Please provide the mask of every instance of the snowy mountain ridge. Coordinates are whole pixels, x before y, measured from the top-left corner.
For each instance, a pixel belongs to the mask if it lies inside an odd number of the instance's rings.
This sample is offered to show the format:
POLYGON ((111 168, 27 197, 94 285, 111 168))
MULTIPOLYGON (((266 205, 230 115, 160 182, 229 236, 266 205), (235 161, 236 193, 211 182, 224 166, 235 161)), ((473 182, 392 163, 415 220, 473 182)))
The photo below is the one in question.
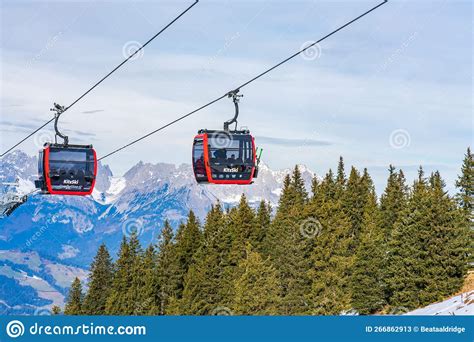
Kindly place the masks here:
MULTIPOLYGON (((210 185, 199 185, 195 182, 191 165, 185 164, 177 166, 165 163, 154 164, 139 162, 128 170, 123 176, 115 176, 109 166, 99 163, 95 189, 92 195, 87 197, 34 195, 11 216, 0 222, 0 248, 20 248, 24 235, 31 234, 40 227, 48 227, 47 231, 51 234, 59 234, 52 240, 58 242, 55 247, 50 241, 44 244, 35 244, 32 248, 43 256, 56 258, 60 255, 64 255, 63 244, 82 252, 70 258, 62 258, 86 267, 95 251, 92 246, 98 247, 99 242, 111 240, 113 246, 117 245, 123 233, 124 225, 130 220, 140 221, 143 226, 141 239, 147 244, 155 239, 165 219, 169 220, 176 226, 180 221, 185 220, 189 210, 193 210, 202 221, 211 205, 219 201, 226 207, 235 206, 244 193, 250 204, 256 207, 262 199, 268 201, 275 207, 277 205, 285 175, 291 173, 291 169, 274 171, 264 164, 260 166, 259 176, 251 186, 231 185, 222 186, 210 185), (88 239, 87 249, 80 248, 86 235, 88 239)), ((0 172, 0 180, 4 182, 20 181, 19 192, 29 192, 34 189, 34 180, 37 176, 37 158, 16 150, 1 159, 0 172)), ((309 190, 314 173, 304 166, 299 166, 309 190)))
MULTIPOLYGON (((0 220, 0 279, 7 287, 0 288, 0 312, 7 313, 32 313, 36 308, 49 307, 54 304, 62 305, 66 289, 65 278, 70 282, 73 273, 83 278, 100 244, 105 243, 114 257, 117 253, 122 236, 130 234, 132 228, 136 228, 143 245, 155 243, 164 221, 168 219, 174 227, 184 220, 191 208, 202 221, 211 205, 219 200, 226 208, 237 204, 243 192, 251 205, 257 206, 262 199, 270 201, 274 207, 278 204, 284 177, 293 170, 272 171, 267 165, 261 165, 259 177, 254 184, 247 186, 226 186, 198 185, 194 179, 191 165, 155 164, 139 162, 121 176, 115 176, 108 165, 99 164, 95 188, 92 196, 83 197, 34 194, 9 217, 0 220)), ((24 194, 34 190, 34 181, 37 177, 37 157, 28 155, 20 151, 15 151, 0 159, 0 182, 13 182, 18 179, 19 183, 18 192, 24 194)), ((309 188, 314 173, 302 166, 302 174, 309 188)))

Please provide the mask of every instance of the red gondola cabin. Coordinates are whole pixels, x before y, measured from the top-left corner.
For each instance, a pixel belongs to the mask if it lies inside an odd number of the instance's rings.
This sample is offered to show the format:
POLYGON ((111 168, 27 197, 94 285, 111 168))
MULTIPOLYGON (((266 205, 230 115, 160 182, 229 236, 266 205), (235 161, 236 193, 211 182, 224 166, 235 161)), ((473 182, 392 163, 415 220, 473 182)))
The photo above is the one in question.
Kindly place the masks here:
POLYGON ((248 130, 238 131, 220 131, 200 130, 194 139, 193 148, 193 166, 195 178, 198 183, 225 184, 251 184, 257 175, 257 163, 255 143, 254 139, 248 130))
POLYGON ((43 149, 39 152, 39 163, 38 168, 39 178, 35 183, 36 187, 40 189, 43 193, 55 195, 90 195, 94 188, 97 172, 97 159, 95 151, 91 145, 74 145, 52 144, 47 143, 43 149))

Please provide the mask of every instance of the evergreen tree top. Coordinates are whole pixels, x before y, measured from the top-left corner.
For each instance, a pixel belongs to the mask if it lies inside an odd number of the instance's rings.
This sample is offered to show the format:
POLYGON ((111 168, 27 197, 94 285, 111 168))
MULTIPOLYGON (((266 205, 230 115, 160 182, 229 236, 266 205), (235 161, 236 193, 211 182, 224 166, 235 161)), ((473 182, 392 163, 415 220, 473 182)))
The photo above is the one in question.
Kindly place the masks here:
POLYGON ((353 166, 352 165, 351 170, 349 175, 348 184, 349 182, 348 186, 349 185, 357 183, 360 178, 361 178, 360 175, 359 171, 353 166))
POLYGON ((396 167, 394 165, 390 164, 389 167, 388 172, 389 170, 389 177, 393 175, 395 173, 396 167))
POLYGON ((343 158, 344 157, 340 156, 337 171, 337 176, 336 180, 339 184, 344 185, 346 182, 346 177, 344 167, 344 163, 343 158))
POLYGON ((469 215, 472 219, 474 216, 474 157, 471 151, 470 147, 468 147, 463 162, 461 169, 461 173, 456 181, 456 188, 458 189, 458 193, 456 197, 461 206, 466 212, 469 218, 469 215))

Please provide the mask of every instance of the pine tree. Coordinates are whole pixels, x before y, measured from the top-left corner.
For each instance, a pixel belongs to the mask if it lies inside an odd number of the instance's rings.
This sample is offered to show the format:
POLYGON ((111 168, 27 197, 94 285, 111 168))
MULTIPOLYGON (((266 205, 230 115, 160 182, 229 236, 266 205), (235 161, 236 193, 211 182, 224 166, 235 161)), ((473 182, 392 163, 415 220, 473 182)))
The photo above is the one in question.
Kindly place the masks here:
POLYGON ((267 234, 270 227, 271 221, 271 215, 272 209, 270 203, 266 203, 266 202, 262 200, 259 205, 256 218, 254 238, 254 248, 257 252, 262 253, 265 255, 268 255, 268 251, 265 250, 264 242, 267 234))
MULTIPOLYGON (((144 272, 142 260, 143 260, 143 252, 138 236, 138 232, 133 232, 130 237, 129 242, 130 258, 130 262, 131 266, 129 270, 130 274, 130 278, 131 284, 128 290, 127 295, 128 300, 130 303, 129 310, 131 310, 130 314, 137 315, 140 313, 141 309, 146 303, 142 301, 142 297, 141 292, 144 285, 144 272)), ((144 300, 148 300, 148 298, 144 300)))
POLYGON ((131 271, 134 266, 134 257, 129 244, 125 236, 124 236, 121 243, 118 259, 115 264, 115 271, 109 296, 108 296, 106 304, 106 314, 113 315, 132 315, 134 311, 134 304, 131 300, 130 295, 130 290, 132 286, 133 278, 133 272, 131 271))
POLYGON ((460 205, 464 211, 468 222, 471 227, 472 227, 474 220, 474 157, 469 147, 465 156, 461 170, 461 175, 459 175, 455 185, 458 189, 457 199, 458 199, 460 205))
POLYGON ((291 184, 291 177, 288 173, 284 178, 282 191, 279 200, 278 210, 277 214, 279 215, 283 215, 287 213, 292 205, 293 204, 293 200, 292 196, 293 194, 291 190, 292 185, 291 184))
POLYGON ((359 242, 360 233, 362 228, 362 223, 364 215, 364 210, 370 189, 373 184, 371 179, 366 168, 362 176, 359 173, 353 166, 351 170, 343 200, 345 211, 351 221, 351 232, 352 240, 351 249, 354 253, 359 242))
POLYGON ((192 209, 189 213, 187 222, 185 225, 181 225, 177 233, 175 249, 175 257, 177 261, 177 268, 178 284, 176 295, 177 299, 181 298, 184 287, 184 279, 189 269, 192 264, 194 255, 201 245, 201 237, 200 225, 192 209))
MULTIPOLYGON (((458 193, 456 197, 461 208, 462 208, 463 220, 465 223, 466 227, 470 229, 470 239, 474 241, 474 158, 470 148, 468 147, 461 170, 461 175, 459 175, 455 185, 458 189, 458 193)), ((474 264, 474 246, 472 246, 469 253, 470 254, 469 261, 471 269, 474 264)))
POLYGON ((245 195, 242 195, 239 204, 236 209, 231 211, 228 216, 229 219, 228 228, 232 233, 233 239, 230 254, 230 265, 237 266, 239 262, 245 255, 247 242, 256 247, 258 237, 257 225, 255 213, 248 203, 245 195))
POLYGON ((418 298, 419 292, 419 287, 424 281, 422 276, 423 272, 423 260, 428 256, 422 245, 422 241, 419 233, 427 229, 427 221, 431 219, 426 217, 429 205, 428 198, 429 194, 424 173, 421 166, 418 173, 418 178, 414 183, 413 188, 408 203, 399 221, 395 223, 388 247, 388 263, 386 272, 387 292, 389 300, 389 304, 393 307, 408 309, 412 309, 422 305, 418 298))
POLYGON ((275 218, 272 222, 264 243, 265 251, 268 251, 271 261, 277 268, 279 279, 282 289, 281 313, 290 315, 295 314, 302 314, 306 312, 307 308, 307 303, 305 299, 305 294, 308 290, 310 283, 306 273, 309 263, 306 257, 306 246, 308 237, 301 233, 301 227, 304 216, 304 208, 307 202, 307 193, 298 167, 295 167, 294 171, 291 177, 285 178, 283 191, 281 195, 278 209, 276 213, 275 218))
POLYGON ((427 252, 427 257, 423 260, 424 282, 419 294, 419 299, 422 304, 426 304, 437 301, 460 290, 462 286, 467 273, 468 257, 471 246, 468 227, 464 224, 463 217, 454 199, 449 196, 445 190, 445 183, 438 172, 434 172, 431 176, 429 182, 429 210, 427 214, 430 220, 426 228, 422 233, 421 238, 424 243, 424 247, 427 252))
POLYGON ((203 235, 203 241, 201 246, 195 254, 195 262, 190 268, 185 278, 185 285, 182 298, 178 301, 177 305, 174 309, 173 313, 186 314, 210 314, 215 308, 220 306, 227 307, 231 306, 233 298, 230 292, 232 270, 236 270, 230 264, 230 252, 232 244, 232 233, 228 227, 227 219, 219 203, 211 208, 206 218, 203 235))
POLYGON ((67 315, 81 315, 82 313, 83 298, 82 285, 80 280, 76 277, 73 282, 69 291, 69 292, 64 312, 66 316, 67 315))
POLYGON ((89 288, 84 300, 83 309, 83 313, 87 315, 105 315, 105 310, 106 302, 110 292, 113 276, 113 264, 109 253, 105 245, 101 244, 95 257, 91 265, 89 279, 88 288, 89 288))
POLYGON ((411 197, 403 219, 396 224, 389 247, 388 283, 390 292, 390 305, 398 307, 402 306, 411 309, 437 301, 459 290, 462 285, 467 269, 467 259, 470 245, 469 232, 463 221, 455 202, 444 189, 444 183, 438 172, 433 173, 427 182, 420 167, 418 179, 415 183, 411 197))
POLYGON ((361 239, 355 255, 354 264, 351 270, 351 279, 352 307, 361 314, 371 314, 381 309, 384 304, 384 284, 383 279, 385 264, 385 252, 384 233, 379 224, 380 220, 380 213, 377 204, 377 200, 374 187, 371 185, 370 190, 364 211, 364 216, 362 224, 361 239))
POLYGON ((158 245, 157 266, 157 280, 159 291, 159 313, 162 315, 167 314, 169 310, 170 301, 177 296, 179 279, 178 272, 178 264, 175 255, 175 247, 173 243, 173 230, 167 219, 161 231, 158 245))
POLYGON ((404 173, 400 170, 397 174, 395 171, 395 167, 391 165, 389 167, 389 175, 384 193, 382 195, 380 201, 381 213, 380 217, 381 219, 380 224, 384 232, 384 240, 388 241, 394 226, 396 222, 400 220, 406 207, 408 198, 408 190, 405 181, 404 173))
POLYGON ((291 181, 291 187, 294 192, 293 197, 292 205, 301 207, 307 202, 308 198, 308 194, 303 180, 302 175, 298 166, 295 166, 292 176, 291 181))
POLYGON ((261 256, 258 252, 252 252, 249 244, 246 251, 246 257, 240 261, 238 268, 236 273, 241 275, 234 281, 235 291, 235 297, 233 307, 235 314, 244 315, 273 315, 278 314, 279 304, 279 291, 280 289, 276 270, 271 264, 269 260, 263 260, 261 256))
POLYGON ((349 248, 352 240, 350 236, 351 228, 351 223, 343 208, 342 198, 338 196, 337 185, 330 169, 321 183, 313 182, 313 196, 305 210, 306 215, 316 220, 320 230, 310 241, 308 257, 310 263, 306 272, 311 285, 305 296, 308 304, 306 313, 321 315, 338 314, 351 308, 350 271, 353 261, 349 248), (316 184, 317 191, 314 190, 316 184))
POLYGON ((336 180, 335 178, 336 185, 335 194, 338 198, 342 198, 344 196, 344 192, 346 188, 347 183, 347 179, 345 173, 343 157, 341 156, 339 160, 337 171, 336 180))
POLYGON ((310 200, 310 202, 314 202, 319 200, 322 198, 322 194, 320 188, 320 182, 317 176, 316 176, 312 179, 311 190, 312 196, 310 200))
POLYGON ((222 277, 220 278, 221 298, 221 303, 232 303, 234 296, 234 285, 235 279, 239 276, 236 271, 240 261, 246 256, 246 246, 249 244, 258 249, 263 248, 258 241, 259 237, 258 224, 254 210, 249 205, 244 194, 241 199, 237 207, 231 209, 226 217, 227 221, 226 227, 227 232, 224 238, 230 243, 230 248, 229 252, 226 256, 222 270, 222 277))
POLYGON ((336 193, 337 191, 337 186, 335 182, 334 175, 333 171, 330 168, 319 187, 319 191, 321 199, 325 199, 327 200, 332 199, 336 199, 337 197, 336 193))
POLYGON ((141 268, 139 273, 142 278, 142 282, 138 294, 138 300, 135 306, 134 314, 141 315, 156 315, 160 313, 160 306, 159 284, 157 280, 157 263, 155 250, 152 244, 145 251, 140 261, 141 263, 141 268))

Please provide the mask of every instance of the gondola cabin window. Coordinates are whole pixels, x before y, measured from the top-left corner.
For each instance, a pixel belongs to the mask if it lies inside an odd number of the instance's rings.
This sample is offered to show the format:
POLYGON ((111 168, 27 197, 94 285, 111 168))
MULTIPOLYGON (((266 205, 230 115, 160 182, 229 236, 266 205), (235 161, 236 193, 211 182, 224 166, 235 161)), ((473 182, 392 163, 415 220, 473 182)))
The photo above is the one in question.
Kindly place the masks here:
POLYGON ((68 195, 88 195, 92 193, 94 187, 97 170, 97 161, 95 152, 91 146, 73 145, 63 146, 65 145, 48 145, 39 153, 39 168, 38 166, 39 179, 37 185, 44 193, 68 195))

